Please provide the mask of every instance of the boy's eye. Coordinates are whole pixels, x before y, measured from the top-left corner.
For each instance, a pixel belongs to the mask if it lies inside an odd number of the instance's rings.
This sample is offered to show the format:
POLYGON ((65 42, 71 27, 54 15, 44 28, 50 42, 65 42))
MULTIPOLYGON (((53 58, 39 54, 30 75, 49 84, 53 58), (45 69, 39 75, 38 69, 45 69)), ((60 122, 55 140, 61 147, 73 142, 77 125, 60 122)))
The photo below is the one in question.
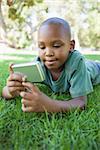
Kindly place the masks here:
POLYGON ((54 44, 53 47, 57 48, 61 47, 61 44, 54 44))
POLYGON ((39 46, 40 49, 45 49, 45 46, 39 46))
POLYGON ((59 45, 55 45, 52 47, 58 48, 61 46, 59 45))

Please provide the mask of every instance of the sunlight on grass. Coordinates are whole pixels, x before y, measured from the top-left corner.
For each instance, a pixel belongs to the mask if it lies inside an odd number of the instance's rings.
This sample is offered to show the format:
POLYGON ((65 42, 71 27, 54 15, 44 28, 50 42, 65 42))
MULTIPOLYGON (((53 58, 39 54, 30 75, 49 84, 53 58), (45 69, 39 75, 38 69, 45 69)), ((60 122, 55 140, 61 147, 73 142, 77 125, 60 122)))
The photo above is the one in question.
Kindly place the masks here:
POLYGON ((8 54, 4 55, 0 55, 0 62, 6 62, 4 63, 10 62, 8 63, 13 62, 19 62, 17 63, 22 62, 28 62, 29 60, 29 62, 34 60, 34 57, 38 57, 35 55, 26 55, 22 54, 24 55, 16 54, 8 54), (27 58, 28 58, 28 59, 27 60, 27 58))
POLYGON ((12 60, 23 60, 23 57, 13 56, 7 56, 9 55, 3 56, 5 55, 0 55, 0 61, 3 62, 1 61, 12 60))

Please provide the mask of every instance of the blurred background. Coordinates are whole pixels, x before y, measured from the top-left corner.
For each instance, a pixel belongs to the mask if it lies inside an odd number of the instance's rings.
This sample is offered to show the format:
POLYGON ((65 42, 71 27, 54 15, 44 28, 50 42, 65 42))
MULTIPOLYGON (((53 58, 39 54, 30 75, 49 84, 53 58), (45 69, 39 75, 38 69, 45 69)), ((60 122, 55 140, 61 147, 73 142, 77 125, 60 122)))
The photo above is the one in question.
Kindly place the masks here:
MULTIPOLYGON (((90 53, 95 51, 95 52, 99 53, 100 51, 100 0, 48 0, 0 0, 0 47, 1 45, 0 52, 2 48, 3 49, 2 45, 19 50, 22 49, 34 50, 35 52, 37 45, 37 32, 38 28, 42 21, 43 21, 48 18, 53 17, 60 17, 68 21, 71 26, 72 35, 72 39, 74 38, 76 42, 76 49, 81 50, 79 51, 85 52, 89 51, 90 53)), ((8 49, 9 51, 12 49, 8 49)), ((3 48, 6 49, 5 47, 3 48)))

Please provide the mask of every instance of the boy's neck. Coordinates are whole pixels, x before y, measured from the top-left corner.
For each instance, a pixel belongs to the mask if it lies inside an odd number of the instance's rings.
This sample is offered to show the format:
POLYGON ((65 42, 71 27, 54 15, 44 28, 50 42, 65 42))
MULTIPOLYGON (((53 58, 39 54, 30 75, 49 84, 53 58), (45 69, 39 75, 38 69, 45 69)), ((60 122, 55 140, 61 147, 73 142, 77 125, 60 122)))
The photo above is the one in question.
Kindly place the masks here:
POLYGON ((60 76, 61 72, 57 73, 59 72, 51 72, 52 78, 54 81, 58 80, 58 79, 60 76))
POLYGON ((54 81, 58 80, 58 78, 59 78, 62 71, 64 67, 64 64, 63 66, 56 70, 50 70, 50 72, 54 81))

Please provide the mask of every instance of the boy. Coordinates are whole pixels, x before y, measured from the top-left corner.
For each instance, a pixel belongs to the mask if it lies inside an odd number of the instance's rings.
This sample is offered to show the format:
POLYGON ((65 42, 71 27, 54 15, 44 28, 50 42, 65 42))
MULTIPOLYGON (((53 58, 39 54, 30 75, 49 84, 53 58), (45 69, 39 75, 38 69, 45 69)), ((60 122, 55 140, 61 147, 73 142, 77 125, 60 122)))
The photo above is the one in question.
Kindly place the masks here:
POLYGON ((57 100, 53 100, 40 91, 36 86, 31 83, 27 82, 24 82, 24 77, 23 77, 19 74, 14 74, 10 66, 10 75, 7 80, 7 84, 4 88, 2 94, 4 98, 9 99, 13 98, 16 96, 20 95, 22 98, 22 110, 25 112, 45 112, 43 111, 52 112, 64 112, 77 108, 82 109, 85 107, 87 98, 86 95, 92 92, 93 88, 92 84, 99 84, 100 82, 100 63, 98 63, 90 61, 86 61, 85 59, 78 51, 74 50, 75 42, 71 40, 71 33, 69 25, 66 21, 60 18, 50 18, 43 22, 39 29, 38 36, 39 57, 38 57, 37 61, 40 61, 41 64, 44 70, 44 71, 46 78, 44 82, 44 83, 49 85, 54 92, 64 92, 69 91, 72 97, 72 99, 68 101, 57 100), (30 90, 25 91, 26 88, 30 90))

